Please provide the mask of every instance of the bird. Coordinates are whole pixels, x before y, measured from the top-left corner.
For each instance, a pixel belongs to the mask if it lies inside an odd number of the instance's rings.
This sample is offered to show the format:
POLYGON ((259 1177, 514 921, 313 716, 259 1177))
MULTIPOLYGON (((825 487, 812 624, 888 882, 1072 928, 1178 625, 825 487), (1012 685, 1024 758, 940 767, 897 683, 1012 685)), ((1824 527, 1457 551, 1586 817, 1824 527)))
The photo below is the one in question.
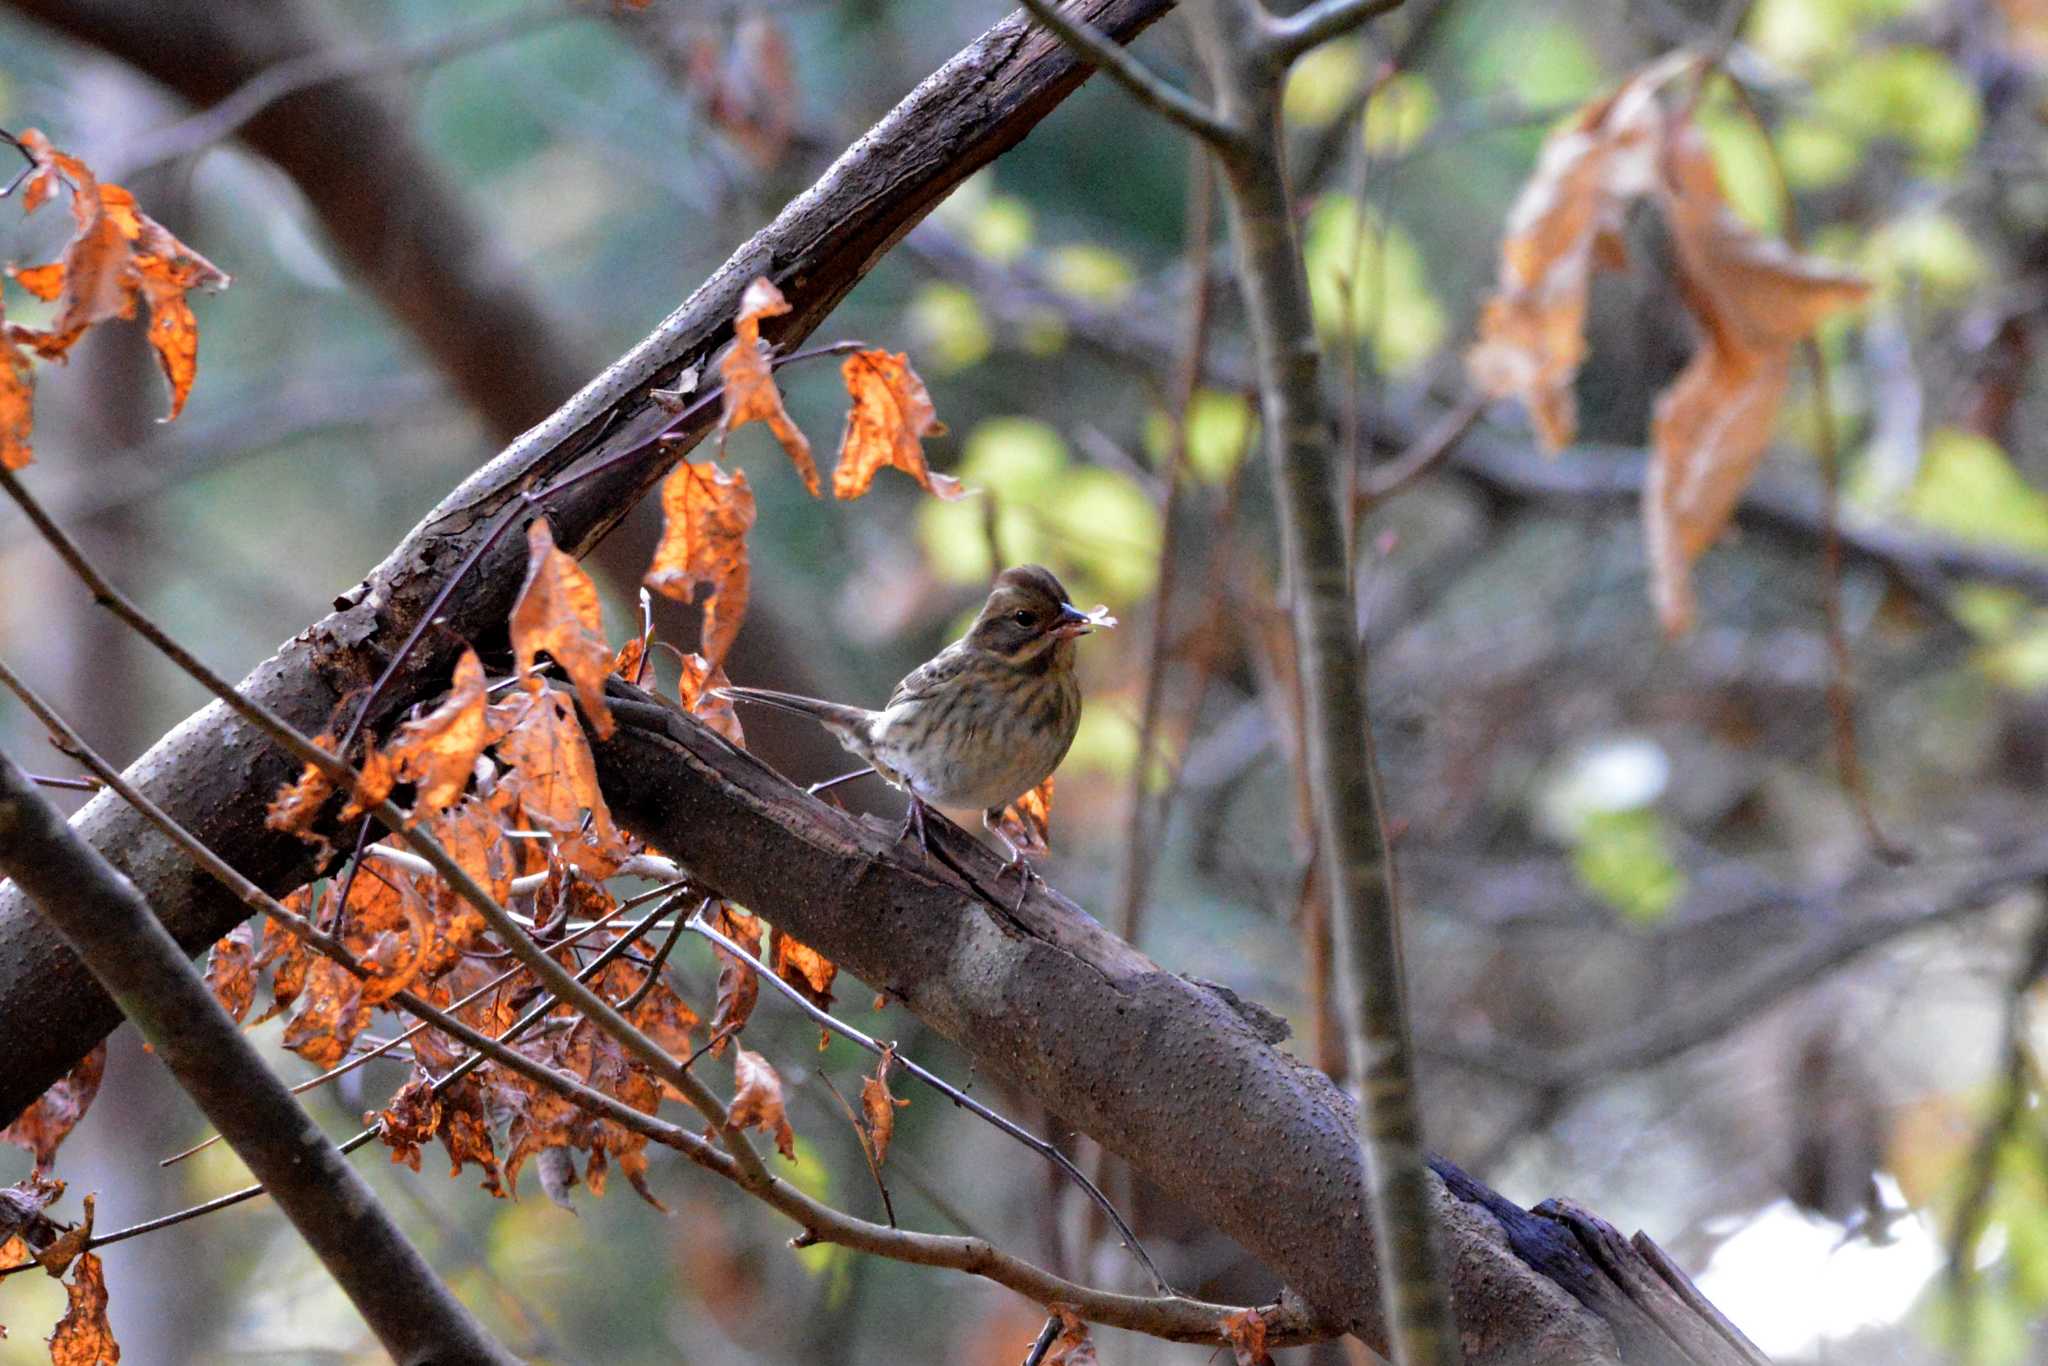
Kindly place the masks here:
POLYGON ((1023 853, 996 823, 1004 808, 1048 778, 1064 758, 1080 726, 1081 694, 1074 668, 1076 639, 1116 622, 1101 609, 1085 613, 1074 607, 1059 580, 1043 566, 1028 564, 1003 570, 967 633, 904 677, 879 711, 766 689, 727 685, 717 695, 809 716, 910 800, 901 839, 914 833, 926 858, 931 856, 924 823, 930 807, 983 810, 983 824, 1009 850, 1009 865, 1029 880, 1023 853))

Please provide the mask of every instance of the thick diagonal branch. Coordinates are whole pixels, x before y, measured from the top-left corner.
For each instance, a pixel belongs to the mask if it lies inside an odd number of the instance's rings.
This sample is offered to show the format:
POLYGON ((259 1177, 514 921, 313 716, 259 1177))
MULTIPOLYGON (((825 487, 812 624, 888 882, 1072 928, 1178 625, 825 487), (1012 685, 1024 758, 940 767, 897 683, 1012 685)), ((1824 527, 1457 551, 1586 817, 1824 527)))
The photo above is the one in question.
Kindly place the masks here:
MULTIPOLYGON (((758 273, 774 277, 794 307, 772 339, 785 345, 810 333, 889 248, 954 186, 1018 140, 1077 85, 1088 69, 1017 15, 970 44, 902 101, 644 341, 441 502, 369 576, 338 599, 336 610, 301 633, 241 682, 241 689, 305 733, 321 733, 340 699, 374 679, 458 562, 477 545, 498 513, 573 465, 593 463, 639 444, 670 419, 650 395, 727 342, 741 289, 758 273)), ((271 891, 288 891, 316 872, 303 843, 264 827, 264 807, 295 766, 217 704, 193 715, 129 768, 130 778, 210 847, 228 852, 245 874, 271 891)), ((17 1113, 118 1021, 118 1013, 67 949, 11 889, 0 888, 0 1015, 39 1021, 0 1056, 0 1117, 17 1113)), ((81 810, 74 826, 133 880, 187 950, 195 952, 236 924, 246 912, 123 804, 105 795, 81 810)), ((522 539, 515 536, 484 559, 388 690, 376 725, 444 688, 456 640, 497 641, 525 568, 522 539)), ((545 504, 558 544, 580 554, 598 541, 702 432, 690 431, 658 457, 622 465, 545 504)), ((1169 8, 1169 0, 1097 0, 1084 14, 1096 28, 1125 39, 1169 8)))

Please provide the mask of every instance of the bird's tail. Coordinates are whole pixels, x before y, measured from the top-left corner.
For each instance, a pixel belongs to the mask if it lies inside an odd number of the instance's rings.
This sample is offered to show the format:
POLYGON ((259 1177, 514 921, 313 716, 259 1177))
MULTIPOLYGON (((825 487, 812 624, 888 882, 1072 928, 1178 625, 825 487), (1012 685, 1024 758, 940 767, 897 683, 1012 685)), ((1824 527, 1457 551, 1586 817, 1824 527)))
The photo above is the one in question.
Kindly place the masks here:
POLYGON ((713 690, 713 695, 735 700, 751 702, 810 717, 835 733, 865 740, 869 723, 875 715, 865 709, 773 690, 729 686, 713 690))

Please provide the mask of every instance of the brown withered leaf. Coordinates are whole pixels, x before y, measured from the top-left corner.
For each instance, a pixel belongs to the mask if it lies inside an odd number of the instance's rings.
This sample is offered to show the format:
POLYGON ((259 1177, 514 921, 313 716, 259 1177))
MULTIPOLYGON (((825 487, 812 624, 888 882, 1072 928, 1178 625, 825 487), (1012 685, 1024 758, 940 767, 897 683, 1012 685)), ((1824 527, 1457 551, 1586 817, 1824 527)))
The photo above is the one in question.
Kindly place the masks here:
POLYGON ((320 957, 310 963, 282 1036, 283 1045, 323 1070, 331 1069, 347 1057, 355 1038, 366 1028, 372 1015, 363 1002, 363 989, 359 980, 331 959, 320 957))
POLYGON ((96 1215, 96 1196, 89 1193, 82 1200, 83 1213, 79 1223, 66 1228, 46 1246, 34 1252, 35 1261, 53 1277, 61 1277, 91 1243, 96 1215))
POLYGON ((441 1110, 437 1132, 452 1162, 450 1178, 459 1176, 467 1162, 479 1165, 485 1174, 481 1187, 499 1199, 507 1196, 493 1144, 485 1103, 485 1088, 476 1073, 444 1089, 440 1097, 441 1110))
POLYGON ((430 818, 450 807, 462 796, 471 779, 477 757, 492 738, 488 720, 484 668, 474 650, 465 648, 455 667, 449 692, 433 710, 399 727, 382 751, 389 762, 373 781, 371 766, 366 765, 344 820, 388 794, 392 776, 415 784, 415 796, 411 819, 415 822, 430 818))
MULTIPOLYGON (((250 1024, 261 1024, 289 1008, 303 984, 312 956, 311 948, 284 924, 273 919, 266 922, 264 946, 254 965, 259 971, 275 962, 277 966, 272 981, 272 1004, 250 1024)), ((303 917, 310 916, 313 900, 313 889, 310 884, 296 889, 283 902, 285 907, 303 917)))
POLYGON ((1257 1308, 1248 1308, 1226 1315, 1222 1325, 1224 1335, 1232 1347, 1236 1366, 1273 1366, 1266 1344, 1269 1327, 1257 1308))
POLYGON ((21 351, 7 331, 4 303, 0 303, 0 469, 17 470, 27 467, 33 460, 32 444, 34 379, 29 358, 21 351))
POLYGON ((555 851, 564 860, 599 878, 610 876, 633 850, 616 826, 598 784, 595 762, 585 735, 564 696, 551 690, 532 695, 523 715, 495 745, 494 753, 508 768, 499 785, 528 823, 555 835, 555 851))
POLYGON ((604 639, 601 610, 595 584, 573 557, 556 548, 547 519, 538 517, 528 528, 528 573, 511 613, 510 628, 517 667, 533 691, 545 685, 531 673, 537 654, 545 650, 574 683, 579 701, 600 738, 609 738, 615 725, 604 699, 604 682, 615 656, 604 639))
POLYGON ((108 1297, 101 1260, 93 1253, 84 1253, 73 1262, 66 1284, 68 1307, 48 1342, 52 1366, 109 1366, 120 1361, 121 1351, 107 1318, 108 1297))
POLYGON ((225 1011, 238 1023, 245 1019, 253 1001, 255 992, 254 921, 245 921, 215 943, 210 952, 206 978, 209 989, 225 1011))
POLYGON ((743 471, 724 472, 713 462, 682 463, 667 476, 662 486, 663 534, 643 582, 670 599, 688 604, 701 584, 711 589, 702 606, 701 651, 714 664, 721 665, 744 620, 750 592, 750 566, 746 538, 757 516, 754 497, 743 471))
POLYGON ((102 1080, 106 1059, 106 1046, 104 1039, 0 1132, 0 1140, 28 1150, 34 1157, 35 1170, 39 1173, 51 1168, 58 1148, 91 1106, 102 1080))
POLYGON ((888 1086, 887 1075, 895 1059, 893 1045, 885 1048, 873 1075, 862 1079, 861 1111, 877 1169, 883 1164, 893 1137, 896 1110, 908 1106, 909 1100, 894 1097, 888 1086))
POLYGON ((904 471, 932 494, 949 501, 965 495, 959 480, 929 471, 921 445, 924 437, 944 434, 925 386, 909 364, 907 355, 875 349, 856 352, 845 360, 841 370, 851 401, 833 480, 835 498, 854 499, 867 492, 877 472, 888 466, 904 471))
POLYGON ((1665 95, 1699 58, 1679 52, 1653 63, 1551 136, 1507 223, 1498 290, 1486 305, 1467 368, 1475 386, 1490 396, 1522 398, 1545 445, 1554 450, 1569 442, 1576 432, 1571 385, 1585 354, 1584 322, 1589 277, 1596 267, 1618 265, 1621 216, 1630 200, 1651 198, 1675 244, 1678 292, 1704 334, 1700 349, 1657 403, 1643 507, 1653 597, 1667 633, 1677 635, 1692 622, 1691 565, 1724 529, 1762 459, 1787 387, 1795 348, 1826 316, 1864 300, 1869 287, 1856 277, 1757 234, 1733 214, 1688 103, 1667 109, 1665 95))
POLYGON ((838 970, 836 964, 775 926, 771 929, 769 962, 779 978, 797 989, 800 994, 822 1009, 829 1010, 834 998, 830 989, 838 970))
POLYGON ((338 927, 343 942, 367 974, 361 979, 361 1007, 372 1008, 413 985, 426 962, 436 954, 438 931, 430 904, 411 876, 380 862, 362 868, 351 885, 349 898, 338 927))
POLYGON ((35 1251, 50 1247, 64 1232, 65 1227, 42 1212, 64 1192, 67 1183, 58 1179, 35 1175, 0 1190, 0 1268, 13 1267, 30 1259, 35 1251))
POLYGON ((729 50, 722 51, 717 37, 707 30, 698 32, 688 51, 687 74, 690 90, 700 92, 705 117, 761 170, 770 170, 781 161, 794 133, 796 106, 796 76, 788 41, 777 21, 770 15, 752 14, 740 19, 729 50))
POLYGON ((713 695, 715 691, 729 686, 730 682, 721 666, 712 662, 699 653, 682 655, 678 692, 683 709, 738 747, 745 748, 744 731, 730 698, 713 695))
POLYGON ((612 663, 611 672, 630 683, 640 685, 648 663, 647 640, 637 636, 628 640, 617 653, 612 663))
POLYGON ((12 335, 47 359, 61 359, 88 328, 102 321, 133 318, 138 298, 151 309, 148 337, 171 390, 171 419, 181 412, 196 374, 197 328, 186 294, 194 288, 224 288, 231 279, 140 210, 131 194, 120 186, 99 181, 82 162, 54 150, 37 130, 24 131, 20 141, 38 166, 24 203, 32 211, 48 198, 57 182, 69 185, 75 230, 56 263, 9 272, 28 290, 59 305, 49 330, 10 327, 12 335))
POLYGON ((1572 384, 1586 353, 1584 326, 1591 273, 1598 266, 1619 264, 1620 229, 1628 201, 1653 188, 1663 116, 1657 92, 1697 60, 1683 54, 1646 67, 1612 95, 1588 105, 1546 139, 1537 166, 1507 215, 1496 293, 1484 304, 1476 343, 1466 361, 1474 385, 1492 398, 1521 397, 1544 444, 1554 451, 1570 443, 1577 430, 1572 384))
POLYGON ((773 378, 769 348, 760 335, 761 319, 788 314, 792 309, 776 286, 764 276, 747 285, 735 323, 735 340, 719 363, 723 379, 720 454, 730 432, 753 421, 765 421, 796 467, 812 496, 821 496, 820 480, 807 438, 788 416, 773 378))
POLYGON ((786 1117, 780 1077, 762 1056, 737 1046, 734 1051, 735 1094, 728 1112, 728 1128, 735 1130, 754 1128, 773 1134, 778 1151, 788 1160, 795 1161, 794 1133, 786 1117))
POLYGON ((1090 1334, 1090 1325, 1068 1305, 1055 1302, 1047 1306, 1050 1313, 1060 1321, 1060 1330, 1042 1360, 1045 1366, 1097 1366, 1098 1356, 1090 1334))
POLYGON ((1023 855, 1034 857, 1042 856, 1049 851, 1049 829, 1054 790, 1054 777, 1049 775, 1039 785, 1004 808, 996 823, 996 829, 1023 855))
MULTIPOLYGON (((739 1032, 748 1020, 758 999, 759 983, 753 965, 715 946, 720 965, 714 1014, 709 1025, 713 1054, 723 1051, 726 1040, 739 1032)), ((762 930, 760 921, 749 913, 721 900, 716 915, 716 928, 755 957, 760 957, 762 930)))
POLYGON ((1868 282, 1757 234, 1736 216, 1727 202, 1702 134, 1690 120, 1672 119, 1664 143, 1659 196, 1679 260, 1681 294, 1701 326, 1705 340, 1679 377, 1660 395, 1653 418, 1653 450, 1644 490, 1643 512, 1653 599, 1668 635, 1687 630, 1694 616, 1689 567, 1724 531, 1767 450, 1799 343, 1830 315, 1864 301, 1868 282))
POLYGON ((442 1123, 442 1105, 434 1091, 432 1079, 416 1068, 414 1074, 394 1095, 385 1110, 368 1112, 363 1116, 365 1125, 376 1128, 379 1140, 392 1150, 392 1162, 405 1164, 417 1173, 420 1169, 420 1147, 434 1138, 442 1123))
MULTIPOLYGON (((311 829, 334 790, 334 782, 316 765, 308 763, 297 780, 280 788, 267 808, 266 821, 267 828, 297 835, 301 839, 325 849, 327 842, 311 829)), ((332 753, 336 742, 330 734, 315 737, 314 744, 332 753)))

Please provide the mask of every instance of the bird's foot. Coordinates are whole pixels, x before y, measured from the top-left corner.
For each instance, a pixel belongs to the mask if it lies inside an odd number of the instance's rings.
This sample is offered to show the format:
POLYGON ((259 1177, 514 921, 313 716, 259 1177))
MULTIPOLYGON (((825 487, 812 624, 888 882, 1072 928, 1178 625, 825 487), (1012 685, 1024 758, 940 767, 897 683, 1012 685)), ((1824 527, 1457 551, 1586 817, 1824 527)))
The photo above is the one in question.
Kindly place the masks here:
POLYGON ((915 835, 918 846, 926 862, 930 863, 932 855, 926 824, 927 805, 916 793, 911 793, 903 827, 898 837, 899 842, 915 835))
POLYGON ((1022 852, 1013 848, 1012 856, 998 873, 998 881, 1004 872, 1015 870, 1019 878, 1019 889, 1016 901, 1011 908, 1012 915, 1019 913, 1034 883, 1042 884, 1044 880, 1029 863, 1022 852))

